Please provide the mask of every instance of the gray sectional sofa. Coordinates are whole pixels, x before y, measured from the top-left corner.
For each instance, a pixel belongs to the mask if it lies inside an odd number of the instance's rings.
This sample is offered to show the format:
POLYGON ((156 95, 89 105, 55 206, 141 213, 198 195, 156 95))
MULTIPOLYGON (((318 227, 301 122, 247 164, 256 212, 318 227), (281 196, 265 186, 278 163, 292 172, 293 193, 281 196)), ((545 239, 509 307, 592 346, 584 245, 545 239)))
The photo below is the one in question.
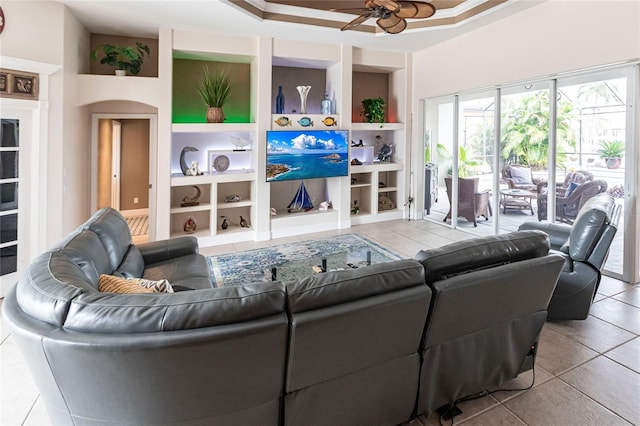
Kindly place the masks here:
POLYGON ((296 281, 256 283, 227 288, 211 288, 206 260, 197 253, 196 241, 187 238, 134 246, 125 223, 116 211, 103 209, 56 247, 37 258, 3 302, 3 315, 31 370, 53 423, 58 424, 91 425, 124 424, 242 425, 312 425, 397 424, 503 382, 534 366, 537 341, 563 260, 549 253, 549 238, 540 231, 524 231, 503 236, 479 238, 420 253, 415 258, 311 276, 296 281), (98 276, 102 273, 168 279, 185 290, 171 294, 118 294, 97 291, 98 276))

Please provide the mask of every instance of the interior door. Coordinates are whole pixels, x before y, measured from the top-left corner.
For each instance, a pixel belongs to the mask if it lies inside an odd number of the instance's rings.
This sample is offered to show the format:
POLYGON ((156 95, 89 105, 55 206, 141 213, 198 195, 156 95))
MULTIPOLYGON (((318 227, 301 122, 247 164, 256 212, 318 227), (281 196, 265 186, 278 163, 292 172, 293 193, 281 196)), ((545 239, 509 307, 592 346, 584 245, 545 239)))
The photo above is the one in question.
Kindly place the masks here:
POLYGON ((4 296, 11 286, 17 281, 20 274, 28 262, 29 238, 29 199, 28 182, 29 170, 28 163, 31 157, 30 149, 32 136, 32 124, 33 120, 31 111, 21 109, 3 108, 0 120, 0 297, 4 296))

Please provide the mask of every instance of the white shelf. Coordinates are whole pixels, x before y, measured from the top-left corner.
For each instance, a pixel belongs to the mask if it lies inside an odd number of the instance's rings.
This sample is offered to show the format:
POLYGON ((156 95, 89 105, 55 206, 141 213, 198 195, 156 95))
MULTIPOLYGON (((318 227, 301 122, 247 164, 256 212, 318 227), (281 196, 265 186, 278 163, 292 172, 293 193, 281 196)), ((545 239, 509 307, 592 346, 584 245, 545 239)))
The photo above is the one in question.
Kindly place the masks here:
POLYGON ((228 171, 211 174, 205 174, 198 176, 185 176, 181 174, 173 174, 171 178, 171 186, 183 186, 204 184, 232 182, 251 181, 255 180, 256 174, 254 170, 226 170, 228 171))
POLYGON ((254 203, 250 200, 242 200, 244 201, 234 202, 230 202, 218 203, 217 206, 217 210, 231 209, 235 208, 246 207, 251 207, 254 203))
POLYGON ((201 211, 206 211, 211 209, 211 204, 207 203, 203 203, 205 204, 200 204, 195 206, 183 207, 175 207, 171 208, 170 213, 172 214, 183 213, 187 213, 201 211))
POLYGON ((172 126, 172 133, 197 133, 220 132, 254 132, 258 129, 256 123, 174 123, 172 126))
POLYGON ((352 174, 357 173, 379 172, 392 171, 396 171, 403 170, 404 166, 402 163, 375 163, 373 164, 367 164, 361 165, 351 166, 351 170, 352 174))
POLYGON ((404 123, 367 123, 357 122, 359 123, 353 122, 350 127, 352 131, 368 131, 391 130, 404 130, 404 123))
POLYGON ((371 183, 358 183, 356 184, 351 184, 351 188, 355 188, 370 187, 371 185, 371 183))
POLYGON ((174 238, 186 236, 193 236, 197 238, 200 238, 210 236, 210 232, 209 228, 204 228, 192 233, 180 232, 181 231, 171 233, 171 238, 174 238))
POLYGON ((386 187, 382 188, 378 188, 378 193, 393 192, 397 192, 398 190, 398 188, 396 187, 386 187))

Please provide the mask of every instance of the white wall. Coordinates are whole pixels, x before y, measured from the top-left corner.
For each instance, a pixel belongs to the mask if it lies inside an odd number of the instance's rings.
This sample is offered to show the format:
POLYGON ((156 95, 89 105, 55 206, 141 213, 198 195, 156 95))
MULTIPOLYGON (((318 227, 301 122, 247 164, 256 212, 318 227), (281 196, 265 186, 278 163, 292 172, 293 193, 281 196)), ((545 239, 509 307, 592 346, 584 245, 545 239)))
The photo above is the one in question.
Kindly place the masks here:
POLYGON ((640 58, 640 0, 612 1, 569 0, 549 0, 499 21, 414 54, 414 106, 421 99, 537 77, 556 73, 640 58))
POLYGON ((76 81, 79 73, 89 69, 89 34, 81 23, 66 7, 64 13, 64 29, 63 38, 64 42, 63 57, 63 135, 61 143, 63 192, 64 205, 62 207, 62 236, 74 229, 91 215, 90 204, 90 184, 91 180, 90 167, 91 142, 90 125, 90 119, 87 108, 78 106, 76 81))

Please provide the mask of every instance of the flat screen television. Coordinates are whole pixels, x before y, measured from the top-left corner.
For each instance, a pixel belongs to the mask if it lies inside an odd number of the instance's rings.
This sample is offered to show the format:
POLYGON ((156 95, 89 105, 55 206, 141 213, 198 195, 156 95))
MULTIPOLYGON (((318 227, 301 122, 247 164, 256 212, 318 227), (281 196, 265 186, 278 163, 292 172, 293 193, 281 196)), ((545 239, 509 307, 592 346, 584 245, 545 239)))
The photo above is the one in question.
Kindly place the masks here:
POLYGON ((340 176, 347 176, 349 163, 348 157, 349 137, 347 130, 273 130, 267 131, 266 182, 322 178, 340 176))

